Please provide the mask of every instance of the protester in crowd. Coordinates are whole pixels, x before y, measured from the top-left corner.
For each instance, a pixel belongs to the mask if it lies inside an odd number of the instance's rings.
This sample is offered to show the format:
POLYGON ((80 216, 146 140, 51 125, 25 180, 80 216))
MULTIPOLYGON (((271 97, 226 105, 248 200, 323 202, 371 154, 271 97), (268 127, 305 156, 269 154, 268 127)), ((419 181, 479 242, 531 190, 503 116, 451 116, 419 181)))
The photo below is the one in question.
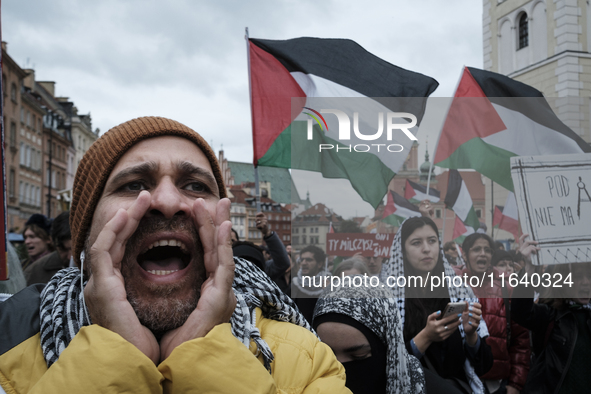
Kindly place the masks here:
POLYGON ((346 386, 355 394, 369 393, 373 394, 392 393, 425 393, 425 380, 421 366, 417 359, 406 351, 402 334, 402 327, 396 303, 387 289, 369 287, 356 287, 345 281, 333 291, 327 288, 318 301, 314 314, 314 327, 322 341, 330 346, 338 359, 346 369, 346 386))
MULTIPOLYGON (((268 251, 268 256, 265 256, 265 264, 264 271, 274 282, 279 284, 280 288, 285 292, 286 288, 285 279, 285 273, 290 267, 290 262, 287 250, 277 234, 270 229, 266 215, 259 211, 256 215, 256 226, 261 232, 268 251)), ((263 247, 263 255, 265 255, 265 251, 263 247)))
POLYGON ((503 242, 499 241, 494 241, 494 247, 493 249, 501 251, 505 251, 505 246, 503 242))
POLYGON ((266 261, 263 254, 262 248, 252 242, 248 241, 237 241, 232 243, 232 249, 234 257, 238 257, 250 262, 259 269, 264 272, 265 271, 266 261))
POLYGON ((341 276, 343 275, 347 276, 356 275, 362 275, 371 276, 368 268, 362 259, 357 257, 352 257, 352 258, 342 261, 337 267, 333 274, 333 275, 337 276, 341 276))
POLYGON ((24 242, 29 257, 21 262, 23 271, 31 264, 40 258, 52 252, 54 249, 49 235, 51 227, 51 220, 41 214, 33 214, 26 223, 23 232, 24 242))
POLYGON ((498 263, 510 257, 507 251, 496 249, 494 242, 488 235, 481 233, 474 233, 467 236, 462 245, 466 265, 462 270, 457 269, 458 275, 462 276, 466 275, 468 284, 475 284, 479 282, 479 286, 472 286, 472 290, 479 299, 482 306, 482 316, 488 326, 489 336, 486 341, 491 347, 494 361, 491 369, 481 378, 487 386, 490 393, 504 393, 515 394, 521 391, 525 383, 529 369, 530 353, 529 333, 526 329, 510 319, 510 292, 506 279, 504 287, 500 276, 504 274, 495 268, 493 262, 498 263), (484 274, 485 281, 481 282, 484 274))
POLYGON ((458 264, 458 251, 455 242, 451 241, 445 243, 443 248, 445 256, 448 262, 453 266, 459 265, 458 264))
POLYGON ((416 217, 405 220, 396 235, 392 247, 392 258, 384 265, 380 277, 381 281, 391 286, 392 292, 397 299, 403 326, 404 339, 409 352, 419 358, 423 366, 447 380, 464 392, 485 393, 485 387, 478 377, 488 371, 492 365, 492 355, 491 350, 485 339, 488 335, 486 323, 481 318, 481 306, 471 289, 462 284, 458 286, 453 284, 454 270, 445 259, 438 235, 438 230, 433 220, 427 217, 416 217), (429 286, 413 285, 410 278, 443 277, 449 278, 431 291, 429 286), (465 311, 438 320, 449 301, 466 303, 465 311), (407 282, 405 286, 394 286, 391 281, 404 276, 407 282))
POLYGON ((511 253, 507 251, 501 250, 493 251, 493 255, 491 261, 491 266, 495 268, 497 271, 501 272, 504 276, 508 277, 515 272, 513 260, 511 253))
POLYGON ((53 222, 51 228, 51 238, 56 250, 33 263, 24 271, 24 274, 28 285, 39 283, 48 283, 51 277, 60 270, 68 267, 70 262, 72 248, 71 239, 71 235, 69 223, 69 211, 65 211, 56 217, 53 222))
POLYGON ((78 266, 58 272, 41 292, 43 285, 31 286, 0 304, 0 384, 6 393, 44 392, 69 393, 184 393, 193 392, 230 393, 307 392, 346 393, 344 370, 328 346, 320 342, 290 299, 282 293, 266 275, 243 260, 232 256, 230 244, 230 204, 216 155, 200 135, 180 123, 164 118, 147 117, 135 119, 113 128, 93 143, 80 162, 74 182, 70 218, 74 259, 78 266))
POLYGON ((7 264, 9 276, 7 280, 0 281, 0 294, 4 294, 4 299, 8 296, 16 293, 26 287, 26 280, 23 273, 21 263, 15 248, 9 241, 7 244, 7 264))
POLYGON ((382 269, 383 261, 384 263, 385 258, 381 257, 372 257, 374 256, 367 258, 367 262, 366 264, 369 271, 369 275, 374 276, 378 276, 380 273, 382 269))
POLYGON ((300 251, 300 268, 295 277, 293 277, 292 296, 300 311, 306 318, 308 322, 312 323, 314 308, 318 299, 324 288, 324 278, 331 275, 325 268, 326 255, 319 247, 312 245, 308 245, 300 251))
POLYGON ((525 267, 525 262, 523 257, 519 251, 517 250, 510 250, 509 252, 511 256, 513 262, 514 272, 518 272, 522 270, 521 269, 525 267))
POLYGON ((538 253, 537 241, 528 240, 529 234, 523 234, 520 238, 520 252, 524 259, 525 267, 519 274, 519 284, 513 291, 512 306, 512 318, 532 332, 534 360, 522 393, 578 393, 589 392, 591 385, 591 357, 591 329, 588 324, 591 319, 591 263, 564 264, 553 267, 548 272, 555 282, 560 274, 563 280, 571 273, 572 287, 563 284, 561 288, 551 286, 544 288, 551 291, 552 298, 541 298, 539 303, 535 304, 533 300, 535 288, 531 282, 525 285, 525 274, 529 280, 536 270, 531 261, 531 256, 538 253))

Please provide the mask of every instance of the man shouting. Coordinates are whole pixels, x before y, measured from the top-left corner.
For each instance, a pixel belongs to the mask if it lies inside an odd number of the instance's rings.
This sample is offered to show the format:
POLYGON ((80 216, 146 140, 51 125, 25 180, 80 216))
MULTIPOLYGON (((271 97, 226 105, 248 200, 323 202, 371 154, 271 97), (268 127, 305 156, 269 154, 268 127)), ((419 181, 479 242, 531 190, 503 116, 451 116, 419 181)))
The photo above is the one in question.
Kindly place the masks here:
POLYGON ((168 119, 148 117, 131 120, 113 128, 93 144, 80 163, 74 183, 70 219, 74 257, 79 267, 59 271, 45 288, 39 286, 29 287, 0 305, 0 385, 6 392, 27 393, 45 392, 220 393, 272 393, 284 390, 292 392, 346 392, 344 370, 326 346, 318 341, 292 303, 263 273, 245 261, 232 258, 230 205, 215 154, 200 135, 182 124, 168 119))

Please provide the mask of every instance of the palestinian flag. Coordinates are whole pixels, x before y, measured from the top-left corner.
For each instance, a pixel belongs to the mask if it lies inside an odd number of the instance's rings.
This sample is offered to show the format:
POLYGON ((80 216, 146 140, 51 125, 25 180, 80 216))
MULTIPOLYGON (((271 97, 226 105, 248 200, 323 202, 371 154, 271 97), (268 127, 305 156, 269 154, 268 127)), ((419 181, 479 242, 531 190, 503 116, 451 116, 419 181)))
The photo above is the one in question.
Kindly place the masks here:
POLYGON ((509 192, 507 198, 499 223, 499 229, 507 231, 514 235, 515 239, 519 239, 519 233, 520 229, 518 217, 518 210, 514 193, 509 192))
POLYGON ((388 194, 387 201, 382 217, 382 221, 398 228, 406 218, 413 217, 420 217, 421 215, 419 208, 394 191, 390 190, 388 194))
POLYGON ((404 153, 392 154, 383 149, 379 152, 334 151, 320 153, 318 147, 322 144, 345 147, 338 139, 337 128, 321 129, 317 125, 327 124, 323 119, 314 126, 314 140, 305 146, 292 146, 292 134, 306 136, 308 120, 299 120, 304 112, 317 119, 320 112, 313 112, 313 105, 307 104, 311 98, 341 97, 370 98, 381 113, 396 112, 412 113, 420 124, 426 105, 426 99, 439 85, 434 79, 393 65, 373 55, 351 40, 338 39, 298 38, 284 41, 274 40, 249 39, 249 57, 253 131, 254 165, 301 169, 321 172, 325 178, 342 178, 349 179, 353 187, 364 200, 377 207, 386 193, 389 182, 404 162, 413 141, 399 132, 390 143, 401 144, 404 153), (394 97, 410 98, 390 109, 387 99, 394 97), (308 149, 312 144, 316 149, 308 149))
POLYGON ((450 169, 474 169, 509 190, 514 190, 510 172, 510 156, 533 156, 591 152, 591 146, 558 119, 541 93, 532 87, 499 74, 472 68, 465 68, 442 129, 433 164, 450 169))
POLYGON ((424 200, 428 200, 435 203, 440 201, 440 192, 430 187, 428 194, 426 188, 427 187, 411 181, 407 179, 405 189, 405 193, 404 197, 408 200, 416 203, 420 202, 424 200))
POLYGON ((449 173, 447 191, 444 202, 447 208, 452 209, 465 225, 474 229, 480 229, 480 221, 479 221, 473 206, 473 202, 467 187, 460 174, 457 170, 451 169, 449 173))
POLYGON ((467 236, 475 232, 474 228, 470 226, 466 226, 458 215, 456 215, 455 219, 453 232, 452 239, 458 243, 462 243, 467 236))
POLYGON ((492 222, 493 228, 498 228, 498 226, 502 218, 504 206, 495 205, 494 213, 493 216, 493 220, 492 222))
POLYGON ((467 226, 456 214, 455 218, 453 235, 452 236, 452 240, 457 243, 462 243, 467 236, 473 233, 481 233, 486 234, 486 226, 483 222, 479 222, 479 228, 475 230, 472 226, 467 226))

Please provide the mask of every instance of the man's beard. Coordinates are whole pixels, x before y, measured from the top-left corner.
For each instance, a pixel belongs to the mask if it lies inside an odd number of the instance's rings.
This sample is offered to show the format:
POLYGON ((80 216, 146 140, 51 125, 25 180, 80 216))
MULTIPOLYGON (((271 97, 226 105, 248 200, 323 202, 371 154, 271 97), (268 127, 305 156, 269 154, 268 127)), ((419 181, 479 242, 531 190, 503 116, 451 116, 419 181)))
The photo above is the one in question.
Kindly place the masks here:
POLYGON ((191 218, 186 216, 176 216, 169 220, 159 217, 148 217, 141 220, 136 231, 127 242, 124 255, 121 264, 121 272, 124 279, 127 298, 134 310, 141 324, 151 330, 158 339, 165 333, 181 326, 195 309, 199 300, 201 287, 205 277, 205 270, 203 262, 203 248, 191 218), (183 233, 190 236, 191 244, 186 245, 191 251, 190 271, 186 273, 184 277, 175 283, 169 284, 158 284, 149 282, 134 274, 134 270, 139 268, 136 260, 146 237, 159 232, 178 233, 183 233))

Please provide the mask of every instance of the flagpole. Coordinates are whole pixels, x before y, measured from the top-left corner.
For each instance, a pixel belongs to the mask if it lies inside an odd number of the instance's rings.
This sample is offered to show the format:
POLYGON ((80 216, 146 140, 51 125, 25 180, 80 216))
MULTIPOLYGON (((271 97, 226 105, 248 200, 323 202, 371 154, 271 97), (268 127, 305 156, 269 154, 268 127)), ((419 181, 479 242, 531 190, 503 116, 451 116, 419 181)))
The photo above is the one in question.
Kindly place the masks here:
POLYGON ((444 214, 443 219, 442 232, 443 238, 442 240, 445 244, 445 233, 446 217, 446 213, 447 209, 448 208, 444 207, 444 214))
MULTIPOLYGON (((434 164, 434 161, 436 156, 437 150, 440 140, 441 135, 445 124, 445 120, 447 119, 447 115, 449 115, 449 111, 453 102, 454 97, 450 102, 448 109, 446 113, 445 119, 437 139, 433 155, 433 159, 430 163, 430 167, 428 177, 427 188, 427 192, 428 194, 430 182, 432 169, 434 164)), ((461 81, 462 76, 464 72, 462 72, 459 79, 458 80, 455 91, 457 91, 457 89, 461 81)), ((466 66, 464 66, 465 70, 466 66)))
POLYGON ((495 239, 494 238, 494 227, 493 223, 494 219, 494 213, 495 209, 494 200, 494 183, 492 179, 490 180, 491 182, 491 238, 495 239))
MULTIPOLYGON (((251 71, 250 64, 249 31, 248 27, 245 27, 245 37, 247 53, 247 67, 248 71, 249 93, 249 98, 251 118, 251 130, 253 137, 253 153, 254 151, 254 118, 252 112, 252 90, 251 71)), ((258 171, 258 165, 254 163, 255 190, 255 197, 256 211, 261 213, 260 200, 259 180, 258 171)))

